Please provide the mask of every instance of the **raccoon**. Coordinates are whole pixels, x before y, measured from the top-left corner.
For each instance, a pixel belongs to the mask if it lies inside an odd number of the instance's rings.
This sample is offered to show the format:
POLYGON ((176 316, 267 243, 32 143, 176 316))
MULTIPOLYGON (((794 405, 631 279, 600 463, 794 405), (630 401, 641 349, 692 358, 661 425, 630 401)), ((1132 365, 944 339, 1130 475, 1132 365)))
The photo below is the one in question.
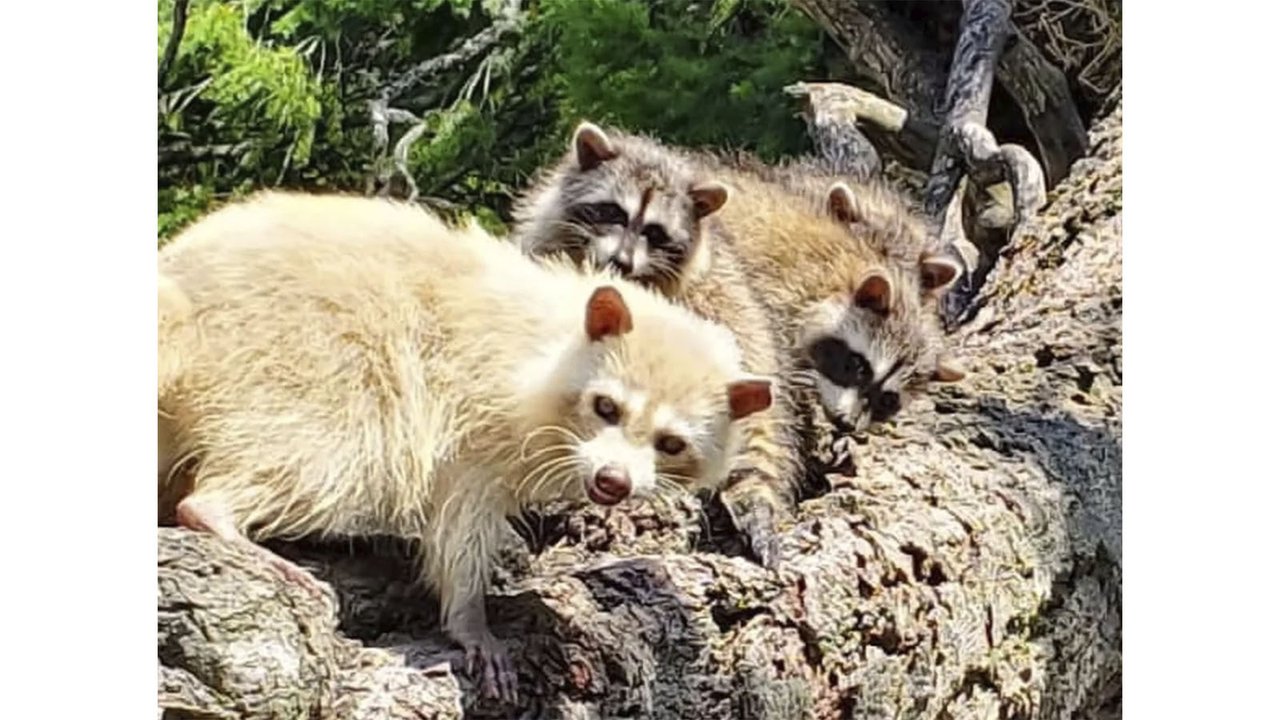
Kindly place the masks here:
POLYGON ((937 379, 953 382, 963 379, 965 373, 958 361, 947 351, 939 301, 961 274, 963 268, 929 232, 918 207, 903 193, 880 178, 854 179, 840 177, 815 158, 807 158, 770 165, 745 152, 710 155, 708 166, 721 166, 780 186, 807 199, 811 205, 821 204, 829 215, 847 226, 870 251, 883 257, 888 263, 917 271, 921 294, 920 302, 928 310, 920 317, 928 340, 939 348, 937 379))
POLYGON ((759 166, 743 169, 719 155, 689 152, 688 157, 728 185, 736 200, 717 216, 751 284, 771 313, 778 332, 777 345, 796 354, 793 362, 808 369, 819 400, 828 417, 843 431, 859 432, 893 417, 931 381, 953 382, 962 376, 947 361, 936 311, 929 303, 930 294, 947 286, 927 287, 955 267, 950 259, 920 256, 901 249, 897 234, 910 223, 869 213, 856 223, 844 212, 854 200, 847 185, 835 183, 822 192, 814 192, 818 181, 798 173, 794 179, 759 166))
POLYGON ((478 229, 454 230, 415 206, 374 199, 269 193, 220 209, 186 230, 160 251, 159 408, 161 501, 180 495, 173 513, 178 523, 250 549, 291 580, 317 587, 308 573, 249 539, 387 534, 421 540, 421 579, 441 594, 443 628, 464 648, 485 694, 514 699, 516 674, 505 650, 488 628, 484 602, 491 553, 506 517, 529 505, 567 499, 610 505, 669 486, 694 490, 719 487, 742 446, 742 422, 772 405, 773 381, 743 370, 740 350, 729 331, 615 275, 532 261, 511 245, 478 229), (195 464, 175 494, 179 464, 195 464))
POLYGON ((756 296, 739 261, 724 237, 726 230, 718 218, 725 206, 734 204, 725 185, 651 138, 583 122, 576 128, 563 159, 540 175, 516 204, 513 240, 530 256, 542 258, 565 256, 594 270, 609 269, 638 284, 651 287, 702 316, 730 328, 742 349, 745 366, 751 372, 772 376, 780 382, 773 406, 744 422, 745 447, 730 471, 730 484, 720 496, 757 557, 766 567, 777 567, 775 522, 790 504, 804 468, 800 453, 792 391, 788 392, 784 355, 775 344, 768 313, 756 296))
POLYGON ((517 200, 513 212, 515 227, 513 234, 524 251, 537 257, 560 253, 599 269, 611 268, 636 283, 655 288, 669 297, 677 297, 682 286, 694 280, 712 266, 706 223, 729 199, 725 185, 697 176, 694 168, 667 152, 656 142, 646 137, 605 130, 586 121, 575 130, 569 151, 555 166, 541 173, 531 189, 517 200))

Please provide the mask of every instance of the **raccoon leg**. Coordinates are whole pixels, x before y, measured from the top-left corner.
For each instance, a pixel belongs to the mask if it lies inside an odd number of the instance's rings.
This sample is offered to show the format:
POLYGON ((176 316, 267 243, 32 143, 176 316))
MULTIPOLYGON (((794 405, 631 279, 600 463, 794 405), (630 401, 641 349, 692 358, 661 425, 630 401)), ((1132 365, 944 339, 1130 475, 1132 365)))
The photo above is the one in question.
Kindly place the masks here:
POLYGON ((177 504, 176 519, 179 525, 198 532, 208 532, 228 543, 239 546, 262 559, 266 564, 282 574, 284 578, 301 586, 308 591, 320 596, 325 595, 325 589, 319 580, 309 572, 277 554, 249 540, 236 526, 232 513, 227 506, 208 496, 189 495, 177 504))
POLYGON ((776 570, 779 562, 778 521, 788 515, 793 499, 799 471, 796 442, 789 435, 787 414, 781 406, 775 408, 748 419, 745 429, 745 445, 735 462, 721 497, 737 528, 762 566, 776 570))
POLYGON ((446 518, 437 532, 426 566, 430 579, 440 592, 442 625, 447 634, 465 650, 468 671, 479 685, 482 695, 512 704, 517 701, 517 677, 514 665, 505 646, 489 629, 485 604, 485 590, 488 584, 491 552, 500 531, 499 518, 483 510, 483 499, 468 499, 464 504, 477 513, 463 512, 460 516, 446 518))

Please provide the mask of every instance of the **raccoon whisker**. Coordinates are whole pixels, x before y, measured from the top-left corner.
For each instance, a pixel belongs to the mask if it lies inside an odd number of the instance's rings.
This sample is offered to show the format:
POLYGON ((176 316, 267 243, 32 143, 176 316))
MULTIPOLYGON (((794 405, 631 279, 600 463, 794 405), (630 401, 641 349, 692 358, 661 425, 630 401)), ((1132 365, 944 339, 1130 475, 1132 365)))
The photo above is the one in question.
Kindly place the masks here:
POLYGON ((529 497, 537 497, 539 493, 548 482, 563 470, 579 465, 582 460, 575 455, 564 457, 553 458, 541 464, 526 474, 522 482, 522 487, 532 481, 532 486, 526 492, 529 497))
POLYGON ((524 475, 523 482, 527 484, 530 480, 535 482, 533 489, 537 489, 547 476, 565 467, 571 466, 581 461, 576 455, 564 455, 546 459, 533 467, 524 475))
POLYGON ((527 462, 535 460, 540 457, 553 452, 575 451, 578 446, 578 443, 557 443, 545 446, 532 453, 522 453, 517 459, 523 462, 527 462))
POLYGON ((666 480, 677 483, 677 486, 683 488, 696 483, 697 479, 691 476, 679 473, 675 473, 667 471, 661 471, 656 474, 659 479, 666 480))
MULTIPOLYGON (((519 453, 518 457, 522 460, 527 460, 538 456, 542 451, 531 456, 527 455, 528 445, 536 438, 548 433, 555 433, 569 441, 568 445, 581 444, 582 438, 568 428, 560 425, 551 424, 538 427, 529 433, 519 447, 519 453)), ((563 448, 562 444, 548 447, 563 448)))
POLYGON ((547 424, 536 428, 529 433, 527 438, 535 437, 548 432, 555 432, 574 441, 581 441, 581 437, 570 429, 560 424, 547 424))
POLYGON ((592 231, 590 226, 571 221, 560 220, 553 223, 552 227, 556 230, 552 247, 563 249, 568 249, 575 244, 589 243, 594 239, 595 235, 592 231))

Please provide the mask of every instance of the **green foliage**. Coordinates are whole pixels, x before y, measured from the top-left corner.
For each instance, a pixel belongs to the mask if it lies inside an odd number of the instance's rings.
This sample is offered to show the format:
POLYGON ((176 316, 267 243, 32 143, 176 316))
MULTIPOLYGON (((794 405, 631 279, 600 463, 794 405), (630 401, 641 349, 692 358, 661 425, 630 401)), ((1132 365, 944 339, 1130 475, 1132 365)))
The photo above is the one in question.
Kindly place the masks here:
MULTIPOLYGON (((421 195, 460 209, 491 230, 500 231, 512 199, 536 169, 564 150, 568 131, 579 119, 588 118, 654 134, 674 144, 746 147, 770 158, 803 150, 806 135, 781 87, 815 75, 821 46, 819 29, 781 0, 718 0, 696 3, 667 0, 544 0, 527 3, 523 30, 468 63, 459 64, 395 99, 393 105, 422 119, 426 129, 407 156, 421 195)), ((388 167, 389 158, 376 156, 367 103, 416 64, 449 51, 488 26, 505 3, 500 0, 192 0, 177 55, 160 79, 158 125, 160 152, 160 238, 167 237, 217 203, 268 185, 362 192, 375 167, 388 167)), ((174 0, 159 0, 158 57, 163 58, 172 27, 174 0)), ((388 153, 409 126, 392 123, 388 153)))
POLYGON ((782 86, 814 74, 821 38, 807 20, 773 0, 719 0, 708 7, 670 0, 648 3, 619 0, 549 0, 543 3, 546 30, 552 32, 559 50, 552 83, 562 99, 562 119, 570 123, 582 116, 654 134, 686 145, 746 147, 771 158, 803 149, 804 129, 794 117, 795 109, 782 94, 782 86))

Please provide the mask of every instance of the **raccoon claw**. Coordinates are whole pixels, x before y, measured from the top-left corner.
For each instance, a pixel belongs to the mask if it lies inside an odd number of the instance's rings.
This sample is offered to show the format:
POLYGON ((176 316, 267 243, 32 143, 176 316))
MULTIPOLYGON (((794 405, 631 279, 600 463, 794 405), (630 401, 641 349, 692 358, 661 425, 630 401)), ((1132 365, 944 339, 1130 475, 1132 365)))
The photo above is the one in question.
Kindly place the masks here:
POLYGON ((772 571, 777 571, 779 563, 779 546, 773 514, 767 505, 759 504, 748 512, 739 522, 739 531, 750 547, 753 554, 761 566, 772 571))
POLYGON ((306 591, 318 598, 324 598, 327 594, 327 589, 319 579, 310 572, 281 556, 265 548, 253 546, 258 550, 268 566, 280 573, 286 581, 300 586, 306 591))
POLYGON ((477 641, 464 644, 468 672, 479 685, 482 696, 497 699, 508 704, 514 704, 517 699, 517 677, 514 665, 507 651, 496 638, 491 637, 477 641))

